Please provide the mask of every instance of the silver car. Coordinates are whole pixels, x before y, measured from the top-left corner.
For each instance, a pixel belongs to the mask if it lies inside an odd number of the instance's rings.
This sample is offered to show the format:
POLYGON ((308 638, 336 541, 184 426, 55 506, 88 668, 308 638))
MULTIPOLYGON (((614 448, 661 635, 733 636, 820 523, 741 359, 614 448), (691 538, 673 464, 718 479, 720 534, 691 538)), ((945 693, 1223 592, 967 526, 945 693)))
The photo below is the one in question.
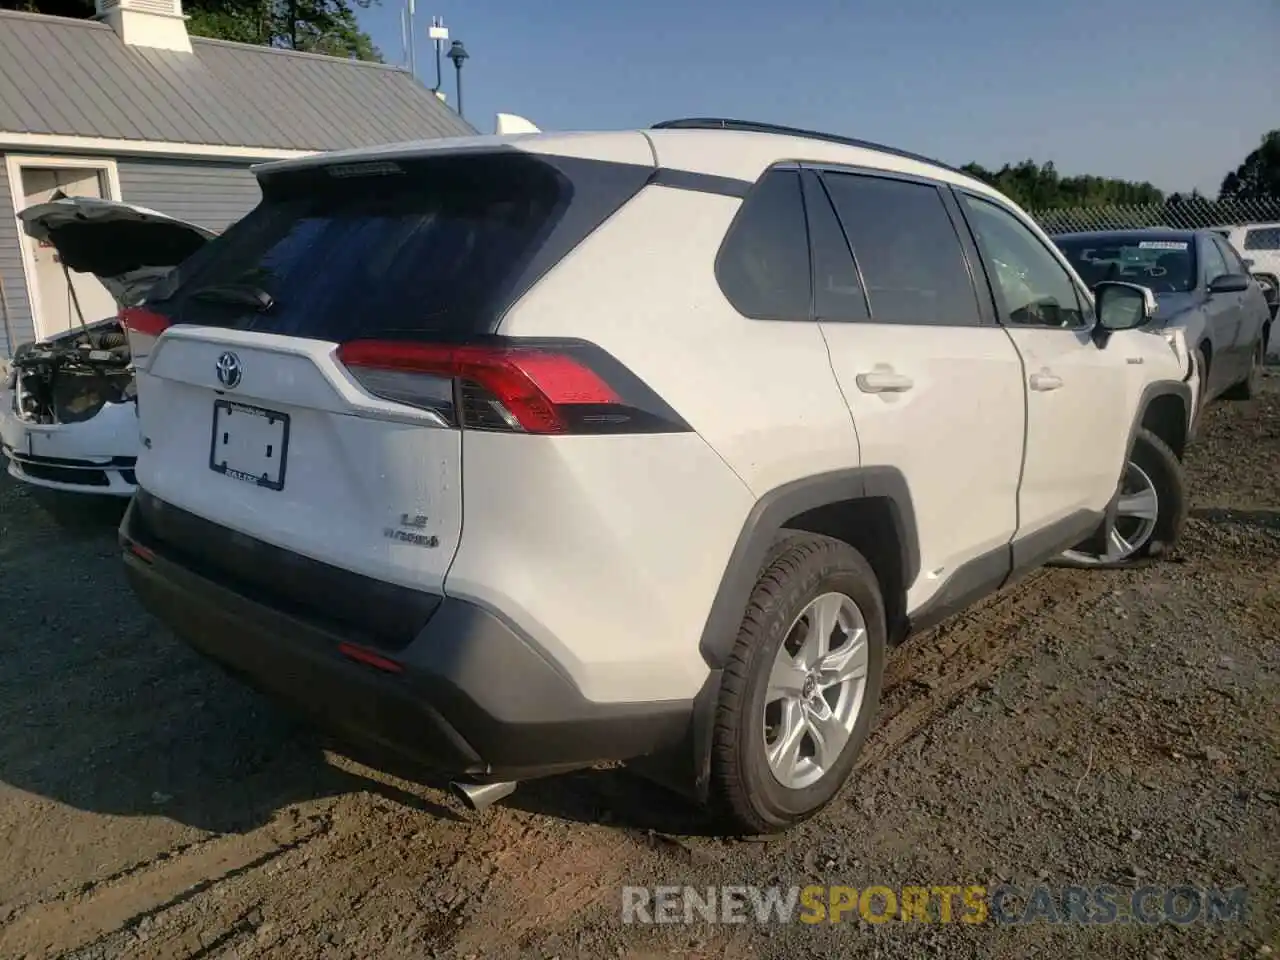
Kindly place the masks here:
POLYGON ((1249 399, 1258 393, 1272 317, 1263 290, 1235 249, 1214 230, 1153 229, 1065 234, 1052 238, 1089 286, 1105 280, 1121 280, 1147 286, 1157 296, 1158 308, 1154 328, 1182 328, 1194 356, 1201 385, 1197 415, 1207 403, 1218 398, 1249 399))

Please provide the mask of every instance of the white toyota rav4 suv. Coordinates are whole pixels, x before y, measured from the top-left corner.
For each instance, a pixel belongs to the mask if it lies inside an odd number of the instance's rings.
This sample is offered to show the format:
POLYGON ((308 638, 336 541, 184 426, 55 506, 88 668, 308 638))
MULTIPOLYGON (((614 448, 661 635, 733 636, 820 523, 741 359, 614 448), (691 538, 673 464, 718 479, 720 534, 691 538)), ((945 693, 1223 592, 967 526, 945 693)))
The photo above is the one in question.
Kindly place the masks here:
POLYGON ((843 138, 735 121, 686 119, 640 131, 483 137, 322 155, 258 167, 262 204, 163 281, 125 321, 146 339, 138 382, 143 449, 121 539, 129 577, 143 603, 195 647, 262 689, 313 712, 335 731, 451 772, 458 794, 479 808, 527 778, 604 762, 646 759, 649 771, 719 809, 738 830, 776 831, 821 809, 845 781, 873 721, 887 648, 1066 551, 1103 561, 1119 537, 1127 559, 1168 549, 1185 514, 1179 461, 1195 391, 1185 344, 1142 328, 1155 309, 1149 290, 1113 282, 1091 294, 1041 230, 1003 196, 962 173, 914 155, 843 138))

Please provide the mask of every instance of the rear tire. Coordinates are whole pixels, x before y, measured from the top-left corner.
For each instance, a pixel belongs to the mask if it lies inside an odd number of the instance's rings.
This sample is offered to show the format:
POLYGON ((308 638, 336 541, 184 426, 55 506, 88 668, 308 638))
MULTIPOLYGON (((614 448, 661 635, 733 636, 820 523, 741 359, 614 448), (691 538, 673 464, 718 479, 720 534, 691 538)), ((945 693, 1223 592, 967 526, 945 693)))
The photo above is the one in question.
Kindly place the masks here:
POLYGON ((1237 401, 1251 400, 1257 397, 1261 390, 1262 372, 1265 359, 1265 336, 1256 344, 1250 363, 1249 371, 1244 380, 1237 383, 1225 394, 1226 399, 1237 401))
POLYGON ((754 834, 778 832, 811 816, 831 802, 849 776, 872 723, 880 694, 886 647, 885 611, 879 585, 867 560, 851 546, 828 537, 789 533, 759 576, 723 676, 713 733, 711 766, 712 804, 739 831, 754 834))

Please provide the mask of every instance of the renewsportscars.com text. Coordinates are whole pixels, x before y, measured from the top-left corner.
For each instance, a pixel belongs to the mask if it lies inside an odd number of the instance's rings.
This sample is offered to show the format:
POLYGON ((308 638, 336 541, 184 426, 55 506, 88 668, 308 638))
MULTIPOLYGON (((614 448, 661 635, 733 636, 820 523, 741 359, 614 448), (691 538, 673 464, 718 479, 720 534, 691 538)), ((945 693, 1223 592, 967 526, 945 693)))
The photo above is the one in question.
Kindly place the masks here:
POLYGON ((622 921, 627 924, 752 923, 760 924, 801 923, 814 924, 908 922, 985 924, 1047 923, 1058 924, 1172 923, 1176 924, 1242 922, 1248 900, 1244 887, 1225 890, 1192 886, 1145 886, 1135 889, 1106 884, 1092 886, 1002 885, 970 885, 838 886, 817 885, 782 887, 730 886, 696 888, 687 886, 623 887, 622 894, 622 921))

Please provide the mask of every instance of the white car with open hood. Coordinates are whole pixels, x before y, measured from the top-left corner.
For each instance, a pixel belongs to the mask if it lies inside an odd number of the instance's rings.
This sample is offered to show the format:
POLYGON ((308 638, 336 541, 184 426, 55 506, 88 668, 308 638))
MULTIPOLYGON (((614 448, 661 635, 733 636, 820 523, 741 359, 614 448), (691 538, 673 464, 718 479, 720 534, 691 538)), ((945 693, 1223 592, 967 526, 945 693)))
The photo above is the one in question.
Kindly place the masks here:
POLYGON ((10 476, 36 486, 61 491, 129 497, 135 489, 134 466, 140 446, 133 361, 128 338, 116 316, 103 319, 80 315, 71 272, 94 274, 116 301, 117 310, 138 303, 150 287, 214 236, 213 232, 140 206, 88 197, 62 197, 27 208, 18 215, 26 233, 54 247, 66 272, 73 309, 72 329, 50 338, 17 346, 0 387, 0 443, 10 476))

